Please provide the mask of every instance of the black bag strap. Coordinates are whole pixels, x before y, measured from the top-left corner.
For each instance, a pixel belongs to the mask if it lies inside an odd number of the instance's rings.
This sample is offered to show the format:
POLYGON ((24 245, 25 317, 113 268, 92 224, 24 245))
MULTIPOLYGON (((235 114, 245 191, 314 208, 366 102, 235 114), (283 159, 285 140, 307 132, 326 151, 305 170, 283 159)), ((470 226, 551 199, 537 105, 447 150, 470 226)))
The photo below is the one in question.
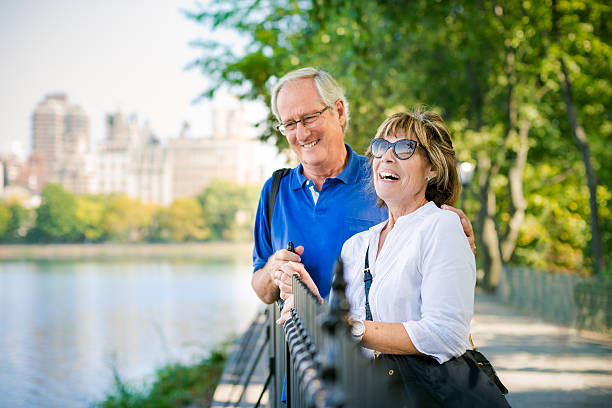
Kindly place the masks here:
POLYGON ((282 178, 289 174, 291 168, 282 168, 273 172, 272 178, 272 182, 269 200, 268 207, 267 206, 268 226, 271 233, 271 228, 272 216, 274 211, 275 203, 278 193, 280 185, 282 178))
POLYGON ((366 320, 372 321, 373 320, 369 303, 369 293, 373 278, 370 272, 368 254, 369 256, 369 245, 366 251, 363 274, 364 272, 365 303, 366 320))

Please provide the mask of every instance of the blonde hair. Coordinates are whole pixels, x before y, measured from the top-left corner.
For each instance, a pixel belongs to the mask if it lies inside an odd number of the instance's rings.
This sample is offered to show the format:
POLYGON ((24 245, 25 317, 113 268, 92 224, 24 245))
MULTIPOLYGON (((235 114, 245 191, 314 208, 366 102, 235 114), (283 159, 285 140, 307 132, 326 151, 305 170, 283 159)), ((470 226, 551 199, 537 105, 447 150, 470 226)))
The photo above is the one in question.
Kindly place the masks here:
POLYGON ((344 102, 345 116, 346 119, 343 127, 343 131, 349 123, 349 105, 343 90, 332 76, 327 72, 310 67, 306 67, 289 72, 283 76, 274 86, 271 93, 271 108, 273 113, 280 123, 281 120, 277 106, 278 94, 284 85, 290 82, 302 79, 313 79, 317 91, 322 102, 327 106, 334 110, 336 101, 340 99, 344 102))
MULTIPOLYGON (((406 138, 416 140, 421 148, 422 152, 414 152, 423 155, 430 163, 435 174, 428 182, 425 195, 426 199, 435 203, 439 208, 442 204, 455 205, 460 193, 460 186, 456 163, 456 158, 448 128, 438 113, 422 108, 418 108, 410 112, 397 113, 389 117, 381 124, 377 130, 375 138, 384 138, 388 136, 397 136, 402 135, 406 138)), ((383 205, 384 201, 379 198, 378 205, 383 205)), ((368 156, 372 156, 368 149, 368 156)))

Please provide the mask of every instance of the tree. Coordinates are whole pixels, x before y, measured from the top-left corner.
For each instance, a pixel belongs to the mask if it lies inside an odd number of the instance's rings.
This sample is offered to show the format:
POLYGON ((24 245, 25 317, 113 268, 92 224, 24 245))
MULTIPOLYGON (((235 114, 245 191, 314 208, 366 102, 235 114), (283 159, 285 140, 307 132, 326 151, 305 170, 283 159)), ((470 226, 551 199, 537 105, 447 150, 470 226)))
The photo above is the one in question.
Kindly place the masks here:
POLYGON ((36 210, 36 219, 34 227, 30 230, 27 237, 30 242, 76 242, 82 240, 82 227, 76 215, 77 208, 75 196, 65 190, 61 185, 53 184, 49 184, 44 189, 42 193, 42 203, 36 210))
MULTIPOLYGON (((593 264, 595 275, 600 273, 605 269, 603 257, 597 197, 598 178, 592 162, 590 145, 578 111, 569 70, 566 60, 571 59, 569 53, 563 51, 565 47, 561 39, 563 12, 557 0, 552 0, 551 17, 554 49, 553 54, 559 59, 559 77, 560 89, 563 99, 569 127, 571 135, 575 142, 581 155, 585 170, 587 184, 589 191, 589 198, 591 233, 591 243, 594 260, 593 264)), ((588 36, 588 29, 581 28, 579 23, 585 24, 581 21, 569 21, 572 26, 569 33, 576 38, 576 31, 580 37, 586 37, 583 43, 584 48, 590 48, 590 40, 593 36, 588 36)), ((574 2, 568 2, 567 11, 573 18, 575 12, 580 12, 584 7, 584 3, 574 2)), ((602 10, 596 4, 596 8, 588 7, 598 15, 602 10)), ((589 16, 589 11, 580 14, 589 16)), ((608 8, 608 18, 612 16, 608 8)), ((610 31, 602 33, 610 36, 610 31)), ((601 40, 596 35, 595 40, 601 40)), ((587 19, 586 24, 591 22, 587 19)), ((610 68, 607 73, 610 74, 610 68)))
POLYGON ((4 203, 0 203, 0 241, 8 241, 9 235, 8 233, 11 220, 11 212, 8 208, 4 203))
POLYGON ((8 242, 12 243, 19 242, 24 239, 28 231, 32 226, 34 218, 33 211, 23 206, 16 200, 9 200, 7 201, 0 202, 0 242, 8 242))
MULTIPOLYGON (((594 169, 605 172, 601 197, 608 197, 612 187, 611 173, 600 166, 612 158, 606 142, 612 131, 605 118, 612 110, 610 94, 610 48, 604 39, 610 34, 610 7, 595 1, 563 1, 562 35, 557 42, 553 33, 552 2, 442 1, 298 1, 282 0, 263 2, 252 0, 233 5, 217 0, 188 16, 209 26, 235 29, 251 40, 243 55, 220 43, 201 42, 203 56, 192 64, 217 80, 204 95, 211 95, 219 86, 232 86, 242 97, 270 101, 269 88, 278 75, 300 66, 313 65, 330 71, 346 89, 352 116, 347 133, 347 141, 363 152, 379 123, 390 113, 423 103, 439 111, 452 129, 455 148, 461 160, 477 158, 477 172, 474 179, 476 200, 467 200, 466 209, 475 226, 479 245, 479 259, 486 272, 485 285, 494 290, 503 263, 520 261, 549 268, 584 270, 589 264, 589 241, 564 237, 573 227, 578 237, 583 237, 582 224, 570 221, 590 217, 579 208, 570 211, 570 218, 550 217, 537 202, 582 203, 584 181, 572 173, 582 158, 565 136, 572 134, 564 117, 566 109, 560 94, 562 73, 557 44, 571 51, 572 58, 566 60, 576 84, 574 99, 586 133, 603 135, 593 146, 594 169), (571 246, 572 260, 559 258, 561 248, 571 246), (549 181, 564 182, 564 188, 553 188, 549 181), (545 246, 548 259, 538 249, 545 246)), ((285 139, 273 130, 274 118, 270 115, 262 125, 264 138, 275 138, 281 147, 285 139)), ((604 253, 612 253, 612 232, 604 236, 604 253)), ((611 225, 610 211, 602 211, 602 225, 611 225)))
POLYGON ((210 238, 214 240, 228 239, 233 240, 243 240, 251 237, 257 203, 258 189, 253 186, 243 186, 231 181, 218 179, 212 181, 197 198, 203 210, 204 216, 208 221, 211 232, 210 238))
POLYGON ((204 240, 210 235, 210 231, 206 224, 203 214, 203 210, 196 198, 187 197, 177 199, 166 209, 161 209, 155 216, 156 231, 154 233, 153 238, 157 240, 168 241, 176 241, 180 242, 193 240, 198 241, 204 240))
POLYGON ((10 212, 10 220, 5 237, 8 242, 20 242, 25 238, 30 228, 32 228, 34 221, 34 214, 32 210, 23 206, 17 201, 16 201, 6 203, 7 207, 10 212))
POLYGON ((97 242, 103 239, 105 232, 101 227, 103 215, 104 215, 105 207, 104 197, 100 196, 76 196, 77 203, 76 216, 82 228, 85 241, 92 242, 97 242))
POLYGON ((136 199, 127 196, 122 194, 108 196, 105 208, 100 220, 100 230, 104 233, 100 236, 105 240, 123 242, 134 242, 149 238, 150 230, 157 206, 153 204, 145 204, 136 199))

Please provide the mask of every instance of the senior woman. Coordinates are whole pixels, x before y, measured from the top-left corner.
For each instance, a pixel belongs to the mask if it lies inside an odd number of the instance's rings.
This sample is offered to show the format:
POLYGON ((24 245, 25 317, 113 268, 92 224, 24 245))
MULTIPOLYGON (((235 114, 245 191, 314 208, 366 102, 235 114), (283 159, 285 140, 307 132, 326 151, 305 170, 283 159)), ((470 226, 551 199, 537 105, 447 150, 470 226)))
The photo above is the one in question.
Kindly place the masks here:
MULTIPOLYGON (((371 356, 383 356, 380 363, 392 372, 400 372, 404 390, 398 398, 413 406, 508 406, 505 398, 478 368, 462 357, 469 348, 469 328, 473 313, 475 278, 475 260, 457 214, 440 209, 443 204, 454 205, 460 192, 455 155, 448 129, 439 115, 431 111, 418 110, 411 113, 395 113, 382 123, 370 145, 373 182, 380 204, 388 209, 388 220, 350 238, 343 246, 342 257, 353 323, 353 333, 371 356)), ((309 287, 317 294, 316 288, 301 264, 290 263, 284 272, 291 274, 298 273, 309 287)))
POLYGON ((369 152, 372 158, 373 181, 380 204, 388 209, 388 220, 350 238, 343 247, 342 253, 348 285, 347 292, 353 316, 358 320, 366 319, 371 311, 371 318, 364 321, 365 329, 361 343, 366 348, 389 354, 412 354, 429 355, 441 363, 463 354, 469 346, 469 327, 473 312, 475 277, 475 260, 457 215, 439 208, 443 204, 453 205, 459 196, 459 184, 454 153, 449 132, 439 115, 429 110, 395 114, 382 123, 370 145, 369 152), (372 277, 367 309, 363 272, 367 261, 372 277))

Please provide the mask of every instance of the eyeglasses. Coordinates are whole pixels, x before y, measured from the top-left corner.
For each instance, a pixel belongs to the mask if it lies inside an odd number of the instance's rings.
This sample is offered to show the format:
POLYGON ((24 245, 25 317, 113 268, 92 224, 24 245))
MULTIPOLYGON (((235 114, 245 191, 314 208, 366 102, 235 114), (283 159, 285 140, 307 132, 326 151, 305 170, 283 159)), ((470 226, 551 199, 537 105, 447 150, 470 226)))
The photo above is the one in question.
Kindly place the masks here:
POLYGON ((276 127, 283 135, 296 133, 297 129, 297 124, 301 122, 303 126, 308 127, 312 127, 321 115, 323 113, 331 107, 327 106, 321 110, 308 115, 303 116, 300 120, 294 121, 290 121, 277 125, 276 127))
POLYGON ((381 138, 376 138, 371 140, 370 145, 370 153, 376 158, 381 158, 391 146, 393 148, 393 152, 396 157, 401 160, 407 160, 413 155, 418 145, 417 141, 406 139, 400 139, 393 143, 381 138))

